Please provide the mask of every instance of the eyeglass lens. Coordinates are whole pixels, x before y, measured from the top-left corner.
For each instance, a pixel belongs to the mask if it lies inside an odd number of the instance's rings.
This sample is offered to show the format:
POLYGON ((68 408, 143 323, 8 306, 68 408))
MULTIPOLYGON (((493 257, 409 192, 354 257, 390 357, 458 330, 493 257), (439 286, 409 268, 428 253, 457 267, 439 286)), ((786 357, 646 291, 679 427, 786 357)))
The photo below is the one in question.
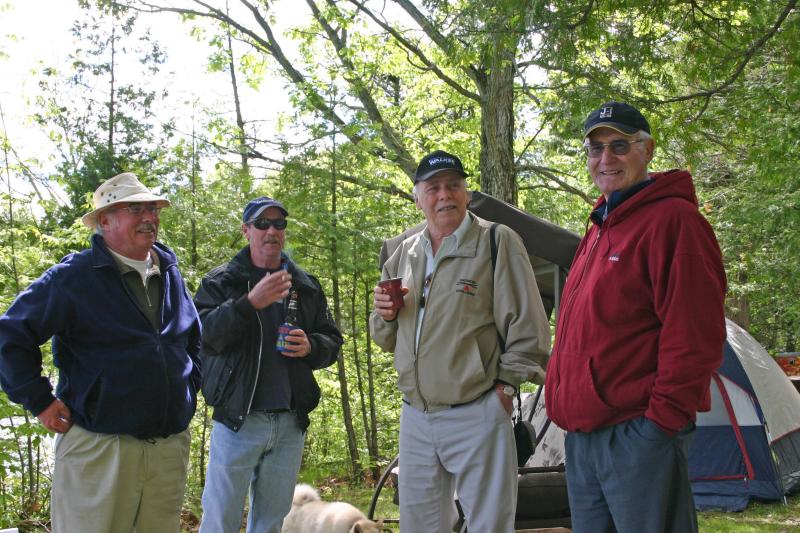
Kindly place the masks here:
POLYGON ((252 225, 256 228, 260 230, 266 230, 272 226, 274 226, 278 230, 284 230, 287 226, 287 220, 283 218, 275 219, 259 218, 252 222, 252 225))
POLYGON ((136 204, 132 204, 128 206, 121 208, 126 210, 132 215, 136 216, 140 216, 146 212, 148 212, 157 215, 159 214, 162 208, 156 205, 136 204))
MULTIPOLYGON (((614 155, 624 155, 630 152, 632 142, 620 139, 607 143, 595 143, 584 146, 585 152, 589 158, 597 158, 601 157, 606 147, 609 147, 614 155)), ((632 143, 641 142, 641 139, 636 141, 632 143)))

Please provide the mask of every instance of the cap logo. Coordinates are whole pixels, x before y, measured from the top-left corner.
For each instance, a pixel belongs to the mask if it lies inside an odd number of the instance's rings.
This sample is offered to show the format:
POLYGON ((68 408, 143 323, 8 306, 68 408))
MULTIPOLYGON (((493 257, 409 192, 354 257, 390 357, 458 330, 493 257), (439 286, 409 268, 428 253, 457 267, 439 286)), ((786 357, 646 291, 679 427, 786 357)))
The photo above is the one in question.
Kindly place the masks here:
POLYGON ((447 163, 453 165, 457 164, 453 158, 445 157, 433 157, 428 160, 428 164, 432 166, 435 165, 442 163, 447 163))
POLYGON ((607 118, 611 118, 613 114, 613 107, 609 106, 605 107, 602 107, 600 111, 599 118, 603 119, 607 118))

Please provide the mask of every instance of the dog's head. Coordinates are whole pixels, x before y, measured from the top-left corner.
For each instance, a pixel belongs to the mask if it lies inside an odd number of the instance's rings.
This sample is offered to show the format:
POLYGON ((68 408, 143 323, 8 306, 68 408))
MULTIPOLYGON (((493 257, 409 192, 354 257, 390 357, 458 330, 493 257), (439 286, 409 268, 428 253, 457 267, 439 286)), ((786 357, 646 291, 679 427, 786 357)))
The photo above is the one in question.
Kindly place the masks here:
POLYGON ((292 503, 293 506, 299 506, 314 501, 319 501, 320 497, 318 493, 314 488, 307 484, 297 484, 294 493, 292 503))
POLYGON ((349 533, 380 533, 384 530, 374 522, 367 519, 363 519, 356 522, 351 528, 349 533))

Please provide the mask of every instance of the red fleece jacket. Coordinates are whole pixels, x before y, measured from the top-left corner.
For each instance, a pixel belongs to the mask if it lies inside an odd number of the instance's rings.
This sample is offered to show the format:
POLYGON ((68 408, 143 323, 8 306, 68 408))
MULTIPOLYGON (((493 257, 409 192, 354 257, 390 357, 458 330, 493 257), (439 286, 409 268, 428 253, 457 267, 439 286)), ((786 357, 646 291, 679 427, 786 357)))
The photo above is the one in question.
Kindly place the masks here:
MULTIPOLYGON (((548 416, 559 426, 569 431, 590 431, 644 415, 670 434, 676 433, 701 411, 710 409, 709 383, 711 374, 722 361, 725 332, 723 305, 726 283, 720 250, 710 225, 699 213, 690 173, 676 170, 650 175, 654 181, 613 210, 601 227, 592 223, 577 250, 563 294, 554 348, 548 365, 545 391, 548 416)), ((605 202, 601 196, 596 207, 605 202)))

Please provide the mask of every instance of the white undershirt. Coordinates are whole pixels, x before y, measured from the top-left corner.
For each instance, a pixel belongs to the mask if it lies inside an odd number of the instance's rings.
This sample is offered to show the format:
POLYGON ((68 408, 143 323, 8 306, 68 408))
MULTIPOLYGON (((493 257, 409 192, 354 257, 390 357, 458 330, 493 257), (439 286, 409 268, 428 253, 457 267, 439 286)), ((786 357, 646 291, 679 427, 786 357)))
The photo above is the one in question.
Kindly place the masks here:
POLYGON ((140 275, 144 286, 146 287, 148 278, 152 275, 159 272, 159 267, 154 263, 151 252, 148 252, 148 257, 144 260, 136 260, 122 255, 114 251, 109 248, 109 250, 118 261, 128 266, 137 271, 140 275))
MULTIPOLYGON (((427 227, 424 229, 421 237, 426 256, 425 279, 432 275, 439 261, 456 250, 468 229, 471 222, 469 214, 465 214, 463 220, 453 233, 443 238, 438 250, 434 256, 430 239, 430 233, 427 227)), ((423 283, 423 296, 426 301, 426 306, 419 308, 418 312, 415 342, 417 349, 419 341, 423 319, 427 305, 427 301, 429 290, 429 283, 423 283)))

